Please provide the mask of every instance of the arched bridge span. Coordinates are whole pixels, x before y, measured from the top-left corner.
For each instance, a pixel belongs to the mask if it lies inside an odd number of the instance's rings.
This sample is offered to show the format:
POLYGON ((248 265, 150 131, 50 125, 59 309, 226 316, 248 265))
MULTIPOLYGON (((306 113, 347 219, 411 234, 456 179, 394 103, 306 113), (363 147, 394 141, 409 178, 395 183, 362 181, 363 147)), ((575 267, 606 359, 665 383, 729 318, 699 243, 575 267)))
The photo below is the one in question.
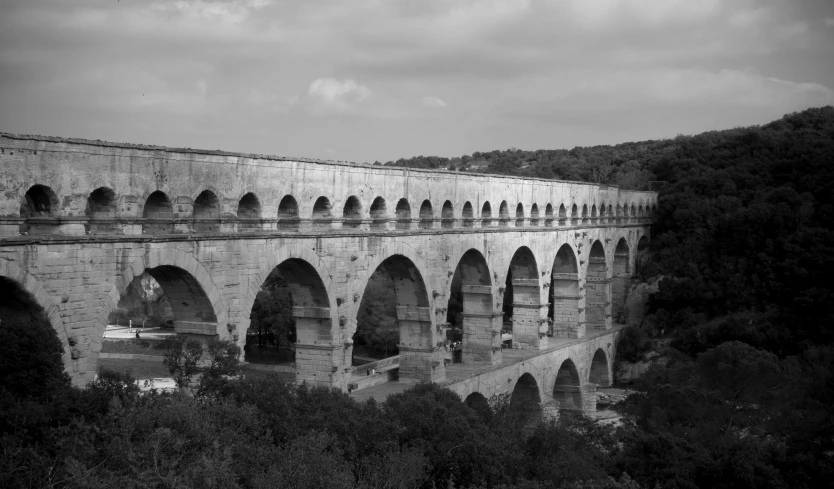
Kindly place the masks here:
MULTIPOLYGON (((147 271, 171 298, 178 332, 244 342, 255 297, 272 272, 279 269, 290 290, 297 332, 296 367, 298 381, 346 388, 352 371, 351 360, 358 313, 370 276, 379 269, 390 275, 395 292, 404 382, 446 382, 447 315, 456 275, 461 281, 463 362, 488 367, 503 362, 502 331, 511 330, 517 335, 516 347, 545 352, 559 340, 580 340, 611 328, 636 265, 636 251, 649 236, 649 223, 658 195, 595 184, 383 167, 232 153, 0 134, 0 274, 34 295, 65 343, 65 365, 76 383, 83 384, 94 377, 105 323, 131 281, 147 271)), ((541 390, 550 385, 546 400, 553 397, 552 384, 536 379, 541 390)))

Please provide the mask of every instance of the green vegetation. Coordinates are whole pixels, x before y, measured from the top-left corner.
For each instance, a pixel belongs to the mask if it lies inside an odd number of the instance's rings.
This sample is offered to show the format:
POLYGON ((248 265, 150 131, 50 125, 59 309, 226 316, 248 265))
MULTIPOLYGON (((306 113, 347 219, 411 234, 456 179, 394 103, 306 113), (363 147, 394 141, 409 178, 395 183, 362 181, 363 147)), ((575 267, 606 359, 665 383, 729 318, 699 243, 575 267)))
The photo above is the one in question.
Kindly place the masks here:
POLYGON ((292 316, 292 301, 288 285, 280 271, 275 270, 268 276, 257 295, 250 317, 250 329, 256 334, 257 346, 264 347, 269 343, 273 344, 275 348, 288 347, 295 341, 295 325, 292 316))
POLYGON ((453 158, 419 156, 385 163, 386 166, 438 169, 467 172, 510 175, 528 177, 594 182, 619 186, 624 189, 647 189, 649 182, 656 179, 651 169, 676 149, 679 139, 620 144, 615 146, 578 147, 570 150, 546 150, 526 151, 515 149, 480 152, 453 158))
POLYGON ((354 355, 376 358, 386 358, 397 354, 399 341, 399 323, 396 316, 396 307, 397 301, 394 290, 393 282, 389 274, 384 268, 380 267, 372 275, 364 292, 357 317, 357 329, 354 335, 354 355))
MULTIPOLYGON (((506 398, 493 400, 491 408, 470 408, 452 393, 433 385, 421 385, 381 402, 358 403, 339 391, 282 384, 274 378, 238 381, 237 351, 228 344, 213 343, 195 395, 142 395, 126 375, 106 373, 84 390, 72 388, 61 368, 61 345, 45 318, 13 284, 1 278, 0 337, 0 487, 280 487, 517 488, 825 488, 834 480, 834 346, 831 278, 834 272, 834 109, 827 107, 790 115, 771 124, 654 142, 570 151, 593 163, 571 163, 589 179, 600 178, 607 162, 593 158, 620 150, 625 155, 606 178, 624 178, 632 170, 669 182, 661 194, 649 258, 640 271, 645 277, 662 276, 658 292, 651 298, 644 328, 624 334, 620 355, 636 359, 647 345, 646 331, 665 331, 673 337, 667 363, 655 365, 635 386, 638 392, 616 407, 623 415, 622 427, 607 427, 564 413, 561 422, 529 426, 525 412, 517 412, 506 398)), ((562 160, 550 159, 550 167, 561 171, 562 160)), ((172 366, 185 358, 172 354, 172 366)), ((547 166, 536 162, 523 171, 547 166)))

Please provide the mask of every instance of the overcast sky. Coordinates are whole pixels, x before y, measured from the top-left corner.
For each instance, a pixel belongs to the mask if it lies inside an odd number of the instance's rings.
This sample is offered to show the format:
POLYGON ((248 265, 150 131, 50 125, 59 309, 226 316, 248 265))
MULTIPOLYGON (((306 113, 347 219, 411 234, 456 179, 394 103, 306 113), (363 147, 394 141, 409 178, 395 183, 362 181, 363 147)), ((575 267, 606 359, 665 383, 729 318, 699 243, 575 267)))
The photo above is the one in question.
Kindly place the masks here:
POLYGON ((834 0, 79 0, 1 0, 0 5, 0 131, 370 162, 419 155, 453 156, 496 149, 549 149, 672 137, 676 135, 769 122, 785 113, 834 103, 834 0))

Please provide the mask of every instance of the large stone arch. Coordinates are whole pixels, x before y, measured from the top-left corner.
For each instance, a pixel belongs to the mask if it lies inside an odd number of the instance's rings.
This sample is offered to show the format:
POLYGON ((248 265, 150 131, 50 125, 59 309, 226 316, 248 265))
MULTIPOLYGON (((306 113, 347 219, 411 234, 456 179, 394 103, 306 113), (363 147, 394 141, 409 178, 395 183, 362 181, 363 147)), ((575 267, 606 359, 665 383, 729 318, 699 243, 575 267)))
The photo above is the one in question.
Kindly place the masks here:
POLYGON ((247 293, 241 300, 241 317, 245 319, 246 325, 242 320, 238 321, 245 331, 248 327, 249 317, 257 295, 270 273, 277 267, 287 260, 297 259, 307 263, 315 270, 322 282, 327 295, 329 306, 332 310, 336 300, 333 290, 332 276, 326 265, 312 249, 300 244, 284 245, 271 253, 266 257, 263 265, 253 274, 249 275, 247 293))
POLYGON ((445 369, 434 330, 432 295, 427 275, 427 269, 418 255, 410 247, 398 245, 387 248, 386 256, 376 255, 358 283, 362 288, 362 293, 357 295, 356 305, 361 307, 361 297, 363 297, 373 273, 381 268, 391 277, 396 299, 396 315, 399 326, 399 382, 406 383, 433 382, 445 379, 445 369), (410 256, 392 251, 406 251, 410 256))
POLYGON ((585 291, 585 317, 587 327, 594 329, 611 329, 611 280, 609 272, 607 255, 610 255, 610 250, 607 254, 605 248, 600 240, 595 240, 590 249, 586 268, 585 291))
POLYGON ((632 271, 632 258, 628 239, 624 236, 617 241, 614 251, 613 262, 613 268, 611 286, 612 317, 618 319, 623 308, 631 281, 632 271))
POLYGON ((552 322, 551 327, 552 334, 557 337, 580 338, 585 336, 585 317, 582 308, 582 297, 579 280, 579 269, 580 265, 578 256, 573 246, 568 243, 562 243, 554 257, 551 273, 550 296, 549 301, 550 305, 549 316, 552 322))
POLYGON ((500 334, 503 314, 494 303, 494 286, 497 276, 494 266, 477 245, 470 248, 462 247, 462 251, 455 261, 449 261, 455 267, 449 271, 448 300, 451 301, 453 292, 452 288, 456 278, 460 279, 460 299, 462 306, 462 349, 460 353, 460 362, 475 364, 493 364, 501 362, 500 334))
POLYGON ((538 260, 534 251, 529 247, 524 245, 516 249, 506 269, 506 273, 503 283, 505 288, 503 297, 505 320, 507 322, 507 312, 511 312, 513 337, 513 347, 525 349, 543 349, 547 347, 545 317, 548 305, 546 301, 542 303, 542 291, 539 271, 538 260))
POLYGON ((583 401, 582 383, 580 377, 579 370, 575 362, 570 358, 566 358, 560 365, 553 383, 553 398, 558 401, 560 410, 582 411, 584 406, 583 401))
POLYGON ((231 333, 229 329, 229 310, 210 274, 194 256, 184 251, 173 249, 155 249, 146 251, 140 256, 135 258, 125 267, 112 288, 106 306, 98 318, 98 336, 102 337, 107 323, 107 319, 110 313, 114 309, 132 281, 143 274, 145 270, 152 270, 161 267, 167 267, 180 270, 185 273, 181 277, 190 277, 203 293, 213 314, 211 322, 216 323, 215 331, 207 331, 204 324, 196 328, 202 330, 202 334, 217 335, 222 339, 227 339, 231 333))
POLYGON ((481 393, 476 390, 465 397, 463 401, 465 405, 479 414, 479 415, 487 420, 491 418, 492 411, 488 399, 481 393))
MULTIPOLYGON (((361 302, 370 277, 379 266, 381 264, 392 256, 401 255, 408 259, 412 262, 419 272, 425 285, 428 296, 428 306, 430 310, 434 310, 434 285, 431 280, 431 275, 429 270, 419 253, 407 244, 400 242, 394 242, 386 245, 383 249, 384 253, 377 253, 369 256, 368 261, 365 263, 366 267, 352 284, 357 288, 353 290, 353 300, 357 308, 361 302)), ((356 325, 354 321, 351 325, 352 330, 351 335, 355 330, 356 325)))
POLYGON ((43 310, 60 341, 63 348, 62 359, 65 371, 69 374, 74 385, 82 385, 91 379, 94 374, 86 374, 87 361, 86 360, 90 347, 89 343, 76 343, 80 340, 87 342, 87 338, 74 338, 64 324, 58 307, 50 295, 45 289, 39 280, 9 260, 0 260, 0 277, 4 277, 18 284, 22 289, 28 293, 43 310), (71 346, 70 337, 75 344, 71 346))
POLYGON ((510 408, 520 419, 527 427, 540 421, 543 413, 542 406, 542 396, 540 390, 540 383, 532 373, 527 372, 520 375, 516 381, 511 392, 510 399, 510 408))
POLYGON ((259 291, 272 272, 279 269, 288 283, 293 304, 292 316, 296 327, 295 360, 296 382, 320 386, 345 387, 347 377, 342 366, 345 362, 343 352, 345 338, 336 324, 345 327, 344 317, 338 314, 338 302, 334 296, 331 274, 324 263, 314 251, 300 244, 282 246, 268 255, 259 269, 249 276, 247 292, 241 303, 241 315, 237 325, 241 335, 240 341, 245 342, 245 333, 250 323, 250 315, 259 291))
POLYGON ((610 387, 612 384, 612 367, 607 352, 601 347, 596 349, 591 359, 588 378, 588 382, 603 387, 610 387))

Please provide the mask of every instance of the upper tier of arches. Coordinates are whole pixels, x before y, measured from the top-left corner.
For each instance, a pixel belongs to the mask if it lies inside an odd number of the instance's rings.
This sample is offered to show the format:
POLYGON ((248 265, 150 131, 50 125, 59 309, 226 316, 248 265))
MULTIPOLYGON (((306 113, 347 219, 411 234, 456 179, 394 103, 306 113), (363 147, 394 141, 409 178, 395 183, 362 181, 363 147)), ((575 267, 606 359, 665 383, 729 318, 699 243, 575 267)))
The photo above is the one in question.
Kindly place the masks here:
POLYGON ((197 189, 189 195, 175 195, 169 190, 156 190, 140 197, 120 194, 110 187, 96 187, 78 203, 79 195, 62 198, 48 185, 34 184, 21 196, 19 209, 20 233, 49 233, 50 218, 61 218, 61 224, 81 223, 88 233, 107 233, 118 232, 116 223, 133 222, 133 229, 120 228, 126 234, 241 232, 267 230, 331 229, 335 228, 403 230, 440 228, 547 227, 636 223, 651 219, 657 205, 649 202, 602 202, 589 204, 572 200, 564 202, 484 201, 468 200, 461 201, 422 199, 411 202, 405 197, 387 198, 381 195, 367 196, 358 191, 341 200, 322 195, 304 199, 291 194, 263 197, 251 190, 231 197, 214 188, 197 189), (545 211, 543 217, 538 210, 543 207, 545 211), (84 211, 72 213, 76 207, 84 211), (499 210, 496 217, 493 206, 499 210))

